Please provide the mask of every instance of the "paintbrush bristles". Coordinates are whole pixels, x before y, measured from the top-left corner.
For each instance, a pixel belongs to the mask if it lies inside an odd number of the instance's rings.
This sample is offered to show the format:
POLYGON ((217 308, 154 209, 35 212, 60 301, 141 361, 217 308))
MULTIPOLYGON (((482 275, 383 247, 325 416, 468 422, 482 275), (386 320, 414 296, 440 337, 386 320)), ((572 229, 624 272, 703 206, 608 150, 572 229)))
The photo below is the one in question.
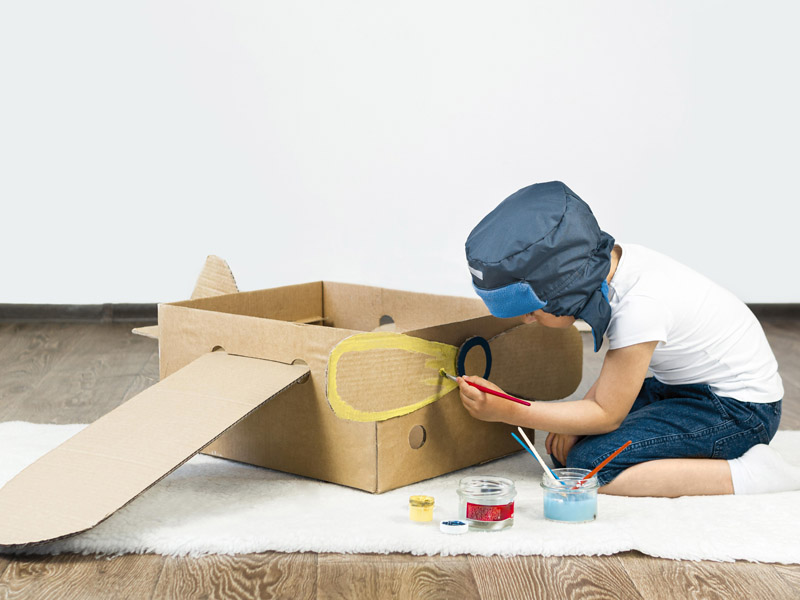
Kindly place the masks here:
POLYGON ((455 382, 457 382, 457 378, 447 373, 443 367, 439 371, 440 375, 449 379, 455 382))

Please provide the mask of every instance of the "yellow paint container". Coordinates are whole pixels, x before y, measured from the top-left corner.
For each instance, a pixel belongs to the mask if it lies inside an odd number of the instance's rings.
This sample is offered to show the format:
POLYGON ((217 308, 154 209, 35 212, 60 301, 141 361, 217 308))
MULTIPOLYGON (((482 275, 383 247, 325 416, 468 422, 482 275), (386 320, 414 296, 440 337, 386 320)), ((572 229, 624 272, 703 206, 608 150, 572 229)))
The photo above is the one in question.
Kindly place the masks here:
POLYGON ((409 516, 412 521, 421 522, 427 522, 432 521, 433 517, 434 503, 434 497, 422 495, 414 495, 409 497, 409 516))

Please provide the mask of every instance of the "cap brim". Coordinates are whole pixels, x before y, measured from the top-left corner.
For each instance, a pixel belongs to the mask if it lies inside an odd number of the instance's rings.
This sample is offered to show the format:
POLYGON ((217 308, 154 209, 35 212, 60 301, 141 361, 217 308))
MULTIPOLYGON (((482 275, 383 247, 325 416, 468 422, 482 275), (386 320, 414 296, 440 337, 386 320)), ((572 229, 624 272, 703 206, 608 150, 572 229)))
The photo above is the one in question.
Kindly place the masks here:
POLYGON ((477 287, 473 281, 473 287, 478 295, 483 301, 493 316, 501 318, 507 318, 519 316, 541 309, 546 305, 535 293, 529 283, 525 281, 520 281, 495 289, 486 289, 477 287))

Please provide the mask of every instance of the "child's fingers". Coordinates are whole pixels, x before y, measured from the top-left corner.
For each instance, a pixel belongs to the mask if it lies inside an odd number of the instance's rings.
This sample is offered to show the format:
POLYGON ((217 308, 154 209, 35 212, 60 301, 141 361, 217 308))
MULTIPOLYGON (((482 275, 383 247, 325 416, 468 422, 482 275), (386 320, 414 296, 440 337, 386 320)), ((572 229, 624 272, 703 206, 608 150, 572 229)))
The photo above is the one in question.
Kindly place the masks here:
POLYGON ((463 398, 469 401, 475 402, 481 399, 483 392, 467 384, 466 381, 459 381, 459 390, 462 397, 463 398))
POLYGON ((563 446, 564 442, 563 436, 557 435, 555 438, 553 445, 553 450, 552 454, 563 466, 564 460, 563 454, 564 448, 563 446))
POLYGON ((503 391, 500 387, 490 381, 483 378, 479 376, 463 376, 462 378, 468 381, 496 391, 503 391))
POLYGON ((545 442, 545 447, 546 451, 548 454, 552 454, 551 447, 554 434, 551 431, 547 436, 545 442))

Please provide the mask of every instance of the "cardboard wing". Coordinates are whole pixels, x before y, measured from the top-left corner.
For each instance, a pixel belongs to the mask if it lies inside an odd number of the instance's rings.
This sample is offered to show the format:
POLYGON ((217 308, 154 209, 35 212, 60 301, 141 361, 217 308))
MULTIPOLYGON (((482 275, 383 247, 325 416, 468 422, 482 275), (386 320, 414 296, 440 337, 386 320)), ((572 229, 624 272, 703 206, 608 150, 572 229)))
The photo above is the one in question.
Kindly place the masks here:
POLYGON ((175 469, 261 405, 309 375, 309 367, 213 352, 199 357, 188 365, 129 400, 30 465, 0 489, 0 547, 50 541, 84 531, 104 520, 175 469))

